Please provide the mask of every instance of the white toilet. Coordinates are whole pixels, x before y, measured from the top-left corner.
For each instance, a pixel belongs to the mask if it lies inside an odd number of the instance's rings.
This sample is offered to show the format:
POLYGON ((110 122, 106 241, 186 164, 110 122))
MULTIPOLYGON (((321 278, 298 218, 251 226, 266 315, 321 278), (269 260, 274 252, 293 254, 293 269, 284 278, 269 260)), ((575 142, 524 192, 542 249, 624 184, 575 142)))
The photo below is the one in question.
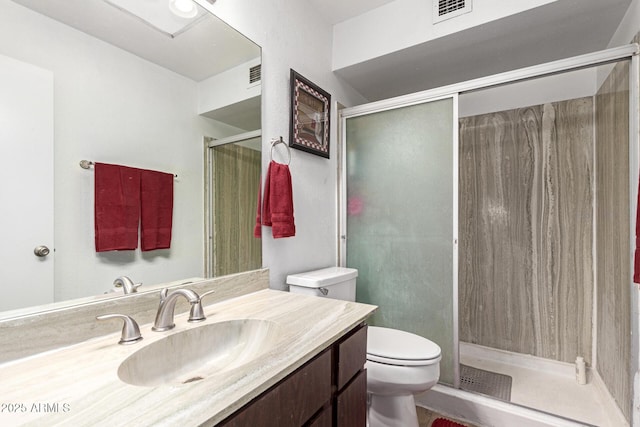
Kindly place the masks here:
MULTIPOLYGON (((441 359, 441 350, 438 345, 418 335, 394 329, 370 326, 368 330, 367 355, 367 389, 369 396, 368 423, 369 427, 419 427, 415 406, 414 395, 427 391, 438 382, 439 374, 439 363, 441 359)), ((355 301, 356 279, 358 273, 356 269, 337 267, 330 267, 322 269, 288 276, 287 281, 290 287, 290 292, 351 301, 355 301)))

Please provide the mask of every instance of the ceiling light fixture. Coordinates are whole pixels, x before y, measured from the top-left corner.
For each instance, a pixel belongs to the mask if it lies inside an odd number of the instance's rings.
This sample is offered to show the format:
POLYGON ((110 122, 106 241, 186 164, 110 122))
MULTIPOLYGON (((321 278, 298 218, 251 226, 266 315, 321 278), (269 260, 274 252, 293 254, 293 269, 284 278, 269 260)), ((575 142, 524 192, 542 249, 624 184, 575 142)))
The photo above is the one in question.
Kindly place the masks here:
POLYGON ((189 19, 193 18, 197 15, 198 11, 196 6, 192 0, 169 0, 169 8, 171 12, 180 17, 189 19))

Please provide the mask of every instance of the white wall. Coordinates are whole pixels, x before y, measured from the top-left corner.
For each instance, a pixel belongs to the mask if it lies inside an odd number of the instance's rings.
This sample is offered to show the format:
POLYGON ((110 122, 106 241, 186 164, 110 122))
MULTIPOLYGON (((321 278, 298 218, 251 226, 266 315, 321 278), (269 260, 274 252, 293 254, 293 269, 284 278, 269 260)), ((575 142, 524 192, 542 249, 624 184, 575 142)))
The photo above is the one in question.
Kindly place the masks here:
POLYGON ((203 274, 203 224, 202 171, 203 135, 221 137, 233 133, 223 125, 197 116, 197 84, 192 81, 6 0, 0 2, 0 53, 52 71, 54 75, 55 251, 56 300, 105 292, 117 276, 124 275, 148 285, 203 274), (109 252, 97 254, 94 247, 93 170, 82 170, 78 164, 82 159, 127 165, 176 173, 172 249, 146 252, 134 251, 109 252))
POLYGON ((432 24, 432 2, 423 0, 396 0, 369 12, 337 24, 334 29, 333 48, 333 69, 339 69, 384 55, 424 43, 434 39, 515 14, 546 4, 554 2, 556 0, 531 0, 523 1, 501 0, 475 0, 472 5, 473 13, 462 15, 452 20, 443 21, 435 25, 432 24))
MULTIPOLYGON (((607 47, 609 48, 621 46, 629 44, 640 31, 640 0, 632 0, 632 1, 626 13, 616 31, 612 37, 607 47)), ((607 67, 602 67, 598 74, 598 81, 597 86, 599 88, 609 75, 614 65, 607 67)))
MULTIPOLYGON (((258 2, 251 0, 218 1, 212 5, 203 0, 197 1, 262 47, 262 59, 263 153, 269 152, 269 139, 283 136, 288 142, 289 128, 289 73, 292 68, 331 94, 333 105, 337 101, 349 106, 367 102, 364 98, 337 78, 331 71, 331 51, 332 27, 316 18, 317 14, 307 3, 294 0, 274 0, 267 2, 258 2)), ((263 264, 270 268, 271 288, 286 289, 286 275, 307 270, 336 264, 337 227, 336 198, 336 174, 337 118, 335 109, 332 105, 330 149, 330 160, 297 150, 292 149, 291 172, 292 176, 296 231, 296 237, 273 240, 267 227, 263 229, 263 264)), ((266 154, 263 158, 263 171, 265 171, 270 157, 266 154)))
POLYGON ((459 98, 459 117, 465 117, 554 102, 596 95, 596 69, 591 68, 571 72, 548 76, 541 78, 494 87, 462 94, 459 98))
POLYGON ((252 98, 260 96, 261 92, 261 86, 259 82, 251 85, 248 83, 249 75, 249 69, 254 66, 259 65, 261 60, 259 57, 231 69, 213 76, 198 83, 198 113, 202 114, 252 98))
POLYGON ((632 0, 628 10, 611 40, 608 47, 614 47, 629 44, 633 38, 637 35, 640 30, 640 0, 632 0))

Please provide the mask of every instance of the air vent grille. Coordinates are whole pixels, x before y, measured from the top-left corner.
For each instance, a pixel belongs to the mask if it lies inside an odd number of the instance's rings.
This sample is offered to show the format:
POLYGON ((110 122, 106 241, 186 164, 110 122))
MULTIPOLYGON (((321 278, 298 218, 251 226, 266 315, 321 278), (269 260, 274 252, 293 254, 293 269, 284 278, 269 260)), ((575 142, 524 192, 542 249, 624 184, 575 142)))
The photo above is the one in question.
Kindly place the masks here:
POLYGON ((441 16, 451 13, 457 10, 465 8, 465 0, 438 0, 438 15, 441 16))
POLYGON ((260 81, 261 79, 261 64, 257 65, 249 68, 249 83, 252 84, 260 81))
POLYGON ((435 23, 458 16, 471 11, 471 0, 433 0, 433 21, 435 23))

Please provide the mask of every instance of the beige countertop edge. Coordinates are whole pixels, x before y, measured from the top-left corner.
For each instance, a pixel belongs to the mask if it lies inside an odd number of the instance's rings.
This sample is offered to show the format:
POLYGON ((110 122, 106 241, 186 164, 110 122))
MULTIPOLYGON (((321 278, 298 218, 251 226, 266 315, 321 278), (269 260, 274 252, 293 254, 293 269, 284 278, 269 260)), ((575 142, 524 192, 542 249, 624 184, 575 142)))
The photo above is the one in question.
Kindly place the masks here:
POLYGON ((207 321, 196 324, 187 324, 185 315, 176 316, 176 328, 164 333, 151 332, 151 324, 141 325, 141 332, 144 338, 140 343, 126 346, 118 345, 119 333, 100 337, 72 346, 0 365, 0 425, 77 426, 112 426, 123 425, 150 426, 181 426, 215 425, 287 376, 336 341, 348 331, 365 320, 377 308, 370 305, 294 294, 266 289, 206 306, 207 321), (156 387, 144 387, 125 384, 117 375, 118 366, 130 355, 147 345, 177 332, 207 324, 242 318, 253 318, 273 321, 278 324, 277 343, 259 358, 239 368, 207 377, 203 380, 187 384, 163 385, 156 387))

